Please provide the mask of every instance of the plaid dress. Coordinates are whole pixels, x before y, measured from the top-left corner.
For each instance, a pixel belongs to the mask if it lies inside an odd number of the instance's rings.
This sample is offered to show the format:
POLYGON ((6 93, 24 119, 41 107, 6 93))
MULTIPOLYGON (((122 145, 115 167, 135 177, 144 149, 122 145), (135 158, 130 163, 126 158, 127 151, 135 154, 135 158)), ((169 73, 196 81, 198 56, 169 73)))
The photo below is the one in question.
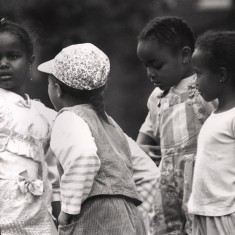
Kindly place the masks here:
POLYGON ((151 121, 152 133, 152 138, 160 139, 162 158, 159 168, 161 173, 158 194, 157 193, 155 204, 151 216, 150 228, 153 235, 161 235, 165 234, 172 235, 176 235, 191 234, 192 221, 187 212, 187 204, 191 190, 193 170, 197 144, 197 136, 202 125, 214 108, 214 104, 207 103, 202 99, 197 90, 195 84, 196 77, 192 76, 190 83, 186 87, 185 91, 179 94, 175 93, 170 90, 168 94, 163 97, 163 92, 156 88, 149 99, 148 105, 150 111, 148 116, 151 121))

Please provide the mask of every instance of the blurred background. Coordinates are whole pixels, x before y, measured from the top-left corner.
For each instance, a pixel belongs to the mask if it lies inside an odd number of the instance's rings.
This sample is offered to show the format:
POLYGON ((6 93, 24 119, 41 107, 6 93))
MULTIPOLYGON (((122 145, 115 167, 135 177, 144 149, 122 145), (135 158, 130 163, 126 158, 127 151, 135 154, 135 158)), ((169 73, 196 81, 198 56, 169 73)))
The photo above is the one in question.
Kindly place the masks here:
POLYGON ((111 61, 111 70, 108 88, 105 94, 106 106, 107 111, 119 124, 126 133, 133 138, 136 139, 140 127, 144 120, 147 113, 147 109, 146 105, 148 97, 154 88, 148 79, 144 68, 139 61, 136 54, 137 36, 140 31, 148 21, 157 16, 172 15, 182 17, 191 25, 196 37, 201 33, 209 29, 235 29, 235 0, 131 0, 21 0, 0 0, 0 16, 12 20, 23 23, 30 28, 35 38, 36 45, 35 50, 36 58, 32 78, 29 83, 28 92, 32 98, 39 99, 48 106, 52 107, 47 94, 47 76, 37 71, 37 67, 40 63, 53 58, 63 47, 73 44, 80 43, 89 42, 94 44, 104 51, 109 57, 111 61))

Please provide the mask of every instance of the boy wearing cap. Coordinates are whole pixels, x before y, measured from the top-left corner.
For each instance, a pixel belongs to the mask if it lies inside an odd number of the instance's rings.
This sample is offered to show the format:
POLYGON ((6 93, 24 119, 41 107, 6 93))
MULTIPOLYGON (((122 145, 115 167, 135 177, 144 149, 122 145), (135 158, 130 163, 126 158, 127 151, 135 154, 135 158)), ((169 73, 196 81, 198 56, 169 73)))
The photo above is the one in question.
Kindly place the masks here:
MULTIPOLYGON (((110 69, 109 59, 104 53, 92 44, 86 43, 69 46, 65 48, 52 60, 44 63, 37 68, 42 72, 49 73, 49 84, 48 88, 49 96, 54 106, 59 112, 53 127, 50 146, 57 158, 60 176, 61 192, 61 212, 59 216, 59 234, 93 234, 142 235, 147 234, 142 217, 137 208, 145 198, 154 189, 150 182, 157 184, 155 180, 149 180, 149 186, 147 186, 148 177, 142 176, 139 169, 141 163, 132 162, 132 155, 138 151, 140 155, 144 154, 134 142, 126 136, 114 120, 105 113, 104 106, 103 94, 110 69), (137 189, 142 184, 146 185, 146 191, 137 189), (133 169, 133 164, 138 167, 133 169)), ((159 174, 158 170, 151 161, 149 166, 156 175, 156 180, 159 174)))

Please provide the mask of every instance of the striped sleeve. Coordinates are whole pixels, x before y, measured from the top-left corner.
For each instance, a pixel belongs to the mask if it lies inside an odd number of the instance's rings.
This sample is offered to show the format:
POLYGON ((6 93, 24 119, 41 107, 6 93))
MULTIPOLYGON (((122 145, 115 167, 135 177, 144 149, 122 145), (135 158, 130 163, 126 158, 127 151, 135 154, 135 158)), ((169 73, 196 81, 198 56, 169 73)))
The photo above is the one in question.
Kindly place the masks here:
POLYGON ((71 214, 80 214, 81 205, 88 196, 91 190, 95 176, 96 176, 100 168, 100 161, 97 155, 97 148, 89 128, 83 119, 71 112, 65 111, 59 115, 55 121, 52 132, 51 139, 51 149, 55 154, 63 170, 60 180, 61 196, 61 210, 66 213, 71 214))

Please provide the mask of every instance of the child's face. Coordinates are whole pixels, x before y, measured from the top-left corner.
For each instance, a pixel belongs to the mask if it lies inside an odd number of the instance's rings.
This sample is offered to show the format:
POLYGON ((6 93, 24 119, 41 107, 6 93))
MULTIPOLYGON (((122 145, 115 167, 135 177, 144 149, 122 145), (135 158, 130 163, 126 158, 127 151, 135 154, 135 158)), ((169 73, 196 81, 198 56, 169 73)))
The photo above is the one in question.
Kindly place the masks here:
POLYGON ((23 45, 17 35, 7 32, 1 32, 0 35, 0 88, 6 89, 14 92, 23 96, 25 91, 26 86, 26 82, 29 74, 30 63, 28 59, 23 45))
POLYGON ((153 39, 149 40, 143 40, 139 41, 137 48, 137 53, 139 58, 145 66, 147 70, 147 74, 153 84, 163 90, 167 90, 171 87, 175 85, 184 78, 184 74, 182 64, 182 58, 180 54, 173 54, 171 50, 167 47, 159 44, 157 39, 153 39))
POLYGON ((62 108, 61 107, 57 92, 58 87, 56 85, 56 80, 52 77, 55 77, 51 74, 49 74, 48 79, 48 91, 49 97, 55 109, 58 111, 62 108))
POLYGON ((196 49, 193 54, 192 60, 194 71, 196 72, 197 76, 197 81, 198 89, 204 99, 209 102, 217 98, 218 98, 218 94, 220 90, 220 85, 219 81, 218 76, 215 72, 211 71, 205 63, 205 56, 206 56, 203 52, 203 51, 196 49))

